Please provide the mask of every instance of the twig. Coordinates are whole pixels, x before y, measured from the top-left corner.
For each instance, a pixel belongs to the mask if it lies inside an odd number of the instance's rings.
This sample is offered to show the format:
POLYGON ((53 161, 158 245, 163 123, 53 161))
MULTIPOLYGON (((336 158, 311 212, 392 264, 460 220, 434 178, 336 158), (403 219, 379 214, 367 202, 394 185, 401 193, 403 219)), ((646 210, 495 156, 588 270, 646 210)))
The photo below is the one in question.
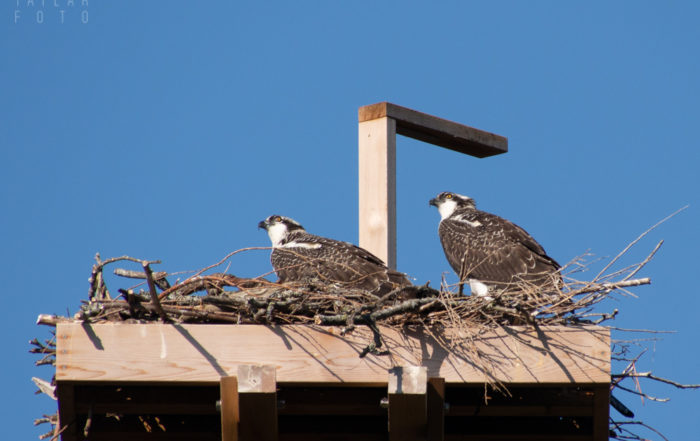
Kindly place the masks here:
MULTIPOLYGON (((109 259, 102 261, 98 252, 95 257, 97 263, 93 266, 91 274, 88 280, 90 284, 88 295, 88 299, 93 299, 98 286, 97 285, 99 280, 101 280, 101 275, 99 278, 98 275, 106 265, 119 261, 130 261, 138 263, 144 262, 144 260, 131 257, 126 255, 109 259)), ((151 261, 152 264, 160 264, 162 261, 157 260, 155 261, 151 261)))
POLYGON ((639 271, 648 263, 649 263, 654 256, 660 248, 665 241, 661 240, 646 258, 642 262, 637 265, 635 269, 630 272, 621 280, 624 281, 628 280, 632 277, 639 271))
POLYGON ((88 409, 88 412, 86 421, 83 430, 83 436, 87 439, 89 439, 89 432, 91 427, 93 414, 93 407, 91 404, 88 409))
POLYGON ((607 282, 605 283, 592 285, 567 293, 568 296, 574 296, 582 294, 603 291, 610 291, 621 288, 639 286, 644 285, 651 284, 651 278, 640 278, 642 279, 637 279, 621 281, 617 282, 607 282))
MULTIPOLYGON (((652 431, 658 435, 666 441, 669 441, 662 433, 650 426, 640 421, 625 421, 621 422, 615 421, 611 421, 611 430, 624 430, 631 434, 627 429, 624 429, 620 426, 629 425, 638 425, 652 431)), ((643 440, 644 439, 636 435, 635 439, 643 440)))
POLYGON ((31 379, 38 388, 42 392, 50 397, 54 400, 58 399, 55 394, 55 387, 49 382, 45 380, 41 379, 37 377, 32 377, 31 379))
POLYGON ((633 412, 628 408, 611 393, 609 397, 610 401, 610 405, 624 416, 629 418, 633 418, 635 416, 633 412))
MULTIPOLYGON (((168 272, 163 271, 153 273, 154 283, 162 290, 167 290, 170 286, 166 278, 168 276, 168 272)), ((146 274, 142 272, 127 270, 120 268, 114 269, 114 274, 123 277, 127 278, 142 279, 146 279, 146 274)))
POLYGON ((689 207, 687 205, 667 216, 655 224, 640 235, 634 240, 630 243, 614 258, 593 278, 594 282, 598 280, 605 272, 631 248, 637 243, 644 237, 657 227, 689 207))
POLYGON ((198 271, 194 274, 186 279, 180 284, 172 286, 164 291, 159 295, 159 298, 162 299, 168 296, 174 291, 181 285, 189 282, 204 272, 210 269, 220 265, 228 259, 234 255, 244 251, 255 250, 268 250, 272 247, 248 247, 246 248, 239 249, 228 254, 222 259, 218 262, 214 264, 204 268, 198 271))
POLYGON ((648 378, 652 380, 668 384, 676 387, 682 389, 696 389, 700 388, 700 384, 684 384, 676 382, 675 381, 653 375, 651 372, 643 372, 639 373, 614 374, 610 376, 613 378, 648 378))
POLYGON ((55 326, 59 323, 63 322, 72 321, 68 318, 59 316, 51 314, 39 314, 37 318, 36 325, 42 325, 55 326))
POLYGON ((147 280, 150 294, 152 302, 157 312, 161 318, 164 322, 168 322, 169 319, 163 308, 161 304, 156 290, 154 281, 152 271, 147 261, 143 261, 142 264, 147 280))
POLYGON ((59 430, 55 431, 53 436, 51 437, 49 441, 54 441, 58 440, 60 436, 69 426, 70 425, 65 425, 59 430))
MULTIPOLYGON (((652 401, 661 402, 668 402, 670 398, 660 398, 656 397, 640 392, 634 390, 621 385, 619 383, 615 385, 615 387, 626 392, 634 394, 650 400, 652 401)), ((628 415, 623 414, 623 415, 628 416, 628 415)), ((633 417, 634 415, 630 416, 633 417)))

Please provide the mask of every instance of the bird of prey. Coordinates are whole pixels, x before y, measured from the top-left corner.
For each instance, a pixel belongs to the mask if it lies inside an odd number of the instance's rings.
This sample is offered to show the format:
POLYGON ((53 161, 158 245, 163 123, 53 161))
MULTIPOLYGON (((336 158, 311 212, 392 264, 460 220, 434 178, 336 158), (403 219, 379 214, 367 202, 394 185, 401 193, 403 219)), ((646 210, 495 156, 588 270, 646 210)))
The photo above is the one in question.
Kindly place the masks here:
POLYGON ((309 282, 316 281, 325 284, 336 284, 343 287, 364 289, 379 295, 388 293, 395 289, 412 285, 404 274, 388 268, 383 261, 368 251, 349 243, 310 234, 296 220, 283 216, 273 214, 257 225, 266 230, 272 243, 271 263, 281 283, 288 282, 309 282))
POLYGON ((441 217, 438 232, 447 260, 458 275, 461 282, 468 281, 473 294, 480 296, 487 296, 489 288, 517 290, 525 285, 534 286, 543 290, 551 289, 561 283, 560 266, 554 259, 548 256, 542 246, 533 239, 525 230, 511 222, 496 215, 478 210, 473 199, 469 197, 450 192, 442 192, 428 202, 438 208, 441 217))

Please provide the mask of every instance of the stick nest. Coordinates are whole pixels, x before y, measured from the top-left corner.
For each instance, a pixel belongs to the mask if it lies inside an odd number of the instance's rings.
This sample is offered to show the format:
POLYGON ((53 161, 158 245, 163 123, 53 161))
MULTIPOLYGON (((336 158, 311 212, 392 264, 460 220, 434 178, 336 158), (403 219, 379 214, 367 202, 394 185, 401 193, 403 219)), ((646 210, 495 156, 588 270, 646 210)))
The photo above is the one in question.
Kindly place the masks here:
MULTIPOLYGON (((394 327, 421 325, 433 327, 466 327, 474 328, 515 325, 556 325, 597 324, 614 317, 617 311, 609 313, 592 313, 593 306, 615 291, 628 294, 627 288, 650 283, 648 278, 630 279, 631 270, 614 280, 607 276, 584 282, 565 276, 564 283, 544 293, 536 286, 525 283, 517 283, 486 298, 459 294, 459 287, 442 284, 439 290, 425 285, 400 288, 380 296, 367 291, 345 287, 341 284, 312 282, 279 284, 260 278, 241 278, 227 273, 202 274, 206 269, 172 286, 167 282, 168 274, 164 272, 153 273, 150 266, 158 261, 146 261, 124 256, 102 261, 98 254, 91 274, 88 298, 73 319, 95 322, 116 321, 139 323, 158 321, 185 323, 282 324, 310 324, 346 327, 381 324, 394 327), (119 295, 114 297, 107 288, 102 273, 106 266, 119 261, 139 262, 145 271, 114 270, 116 274, 125 277, 146 279, 146 283, 130 289, 118 289, 119 295)), ((69 319, 50 316, 42 319, 49 322, 69 319)), ((567 268, 580 269, 581 265, 576 261, 567 268)))

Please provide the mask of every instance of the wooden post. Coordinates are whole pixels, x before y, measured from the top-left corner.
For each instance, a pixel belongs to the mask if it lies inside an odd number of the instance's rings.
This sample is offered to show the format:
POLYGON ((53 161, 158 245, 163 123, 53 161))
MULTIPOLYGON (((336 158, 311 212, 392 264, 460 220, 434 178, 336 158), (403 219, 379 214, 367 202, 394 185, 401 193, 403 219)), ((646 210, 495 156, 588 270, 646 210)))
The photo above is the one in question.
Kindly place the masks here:
POLYGON ((359 188, 359 245, 375 254, 391 268, 396 268, 396 178, 395 168, 396 133, 476 157, 484 157, 507 152, 507 138, 393 104, 383 102, 361 107, 358 112, 359 188))
POLYGON ((607 441, 609 438, 609 424, 610 390, 610 385, 608 384, 594 386, 594 399, 593 422, 593 441, 607 441))
POLYGON ((270 365, 238 365, 238 392, 240 407, 239 435, 241 441, 257 440, 264 441, 276 441, 278 437, 276 380, 275 367, 270 365))
POLYGON ((395 165, 396 149, 396 122, 392 118, 385 117, 359 123, 359 222, 360 226, 359 237, 360 246, 371 251, 386 263, 389 268, 396 268, 396 193, 395 165))
POLYGON ((58 399, 59 429, 60 430, 67 426, 63 431, 61 437, 62 441, 72 441, 77 439, 77 426, 75 408, 75 393, 74 384, 70 382, 62 382, 58 381, 56 388, 56 395, 58 399))
POLYGON ((222 441, 238 441, 239 407, 238 382, 236 376, 225 376, 220 379, 221 416, 222 434, 222 441))
POLYGON ((389 372, 388 390, 389 406, 389 441, 427 440, 427 369, 422 366, 393 367, 389 372))
POLYGON ((428 441, 444 441, 444 436, 445 399, 445 382, 444 378, 436 378, 428 379, 427 390, 427 437, 428 441))

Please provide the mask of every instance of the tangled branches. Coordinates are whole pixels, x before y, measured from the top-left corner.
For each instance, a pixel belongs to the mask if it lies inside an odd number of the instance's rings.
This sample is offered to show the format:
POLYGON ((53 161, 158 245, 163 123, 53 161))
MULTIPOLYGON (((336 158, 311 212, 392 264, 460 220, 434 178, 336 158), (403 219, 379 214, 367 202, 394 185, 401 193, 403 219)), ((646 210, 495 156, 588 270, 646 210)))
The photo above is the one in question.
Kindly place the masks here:
MULTIPOLYGON (((39 316, 39 323, 51 325, 64 321, 143 323, 147 322, 247 324, 310 324, 341 327, 343 333, 350 332, 357 326, 368 326, 374 337, 361 354, 382 354, 385 347, 377 324, 401 329, 419 326, 427 330, 448 350, 470 352, 480 332, 499 327, 518 325, 542 326, 561 325, 601 324, 615 318, 617 309, 607 312, 595 311, 598 304, 615 293, 632 297, 631 288, 651 283, 649 278, 635 278, 636 274, 652 259, 663 243, 659 243, 640 263, 615 271, 609 270, 630 247, 625 249, 591 280, 578 280, 574 277, 588 267, 583 257, 577 258, 560 271, 564 283, 551 283, 546 290, 523 281, 484 297, 460 295, 460 285, 432 288, 428 285, 403 287, 382 295, 325 281, 278 284, 260 277, 243 278, 227 273, 207 273, 228 260, 232 255, 255 248, 234 251, 219 262, 201 270, 181 282, 170 284, 171 273, 153 271, 151 266, 161 263, 124 256, 102 260, 98 254, 90 275, 88 295, 77 314, 72 318, 44 315, 39 316), (137 270, 114 269, 116 276, 145 280, 145 284, 129 289, 120 287, 111 292, 106 285, 103 271, 119 262, 133 262, 141 267, 137 270), (440 329, 457 329, 465 338, 459 341, 439 338, 440 329)), ((640 355, 631 358, 622 351, 613 355, 629 363, 620 373, 613 374, 611 389, 659 401, 664 399, 643 394, 638 384, 639 379, 658 381, 680 388, 696 388, 700 385, 685 385, 656 376, 650 372, 637 372, 636 367, 640 355)), ((619 439, 643 439, 631 431, 635 427, 647 427, 644 423, 632 420, 610 420, 611 437, 619 439)), ((50 364, 54 362, 55 348, 52 341, 41 343, 35 340, 33 350, 44 357, 36 364, 50 364)), ((611 404, 629 419, 634 414, 615 398, 611 396, 611 404)), ((40 380, 35 384, 46 393, 52 392, 52 383, 40 380)), ((51 422, 53 417, 47 417, 37 422, 51 422)))

